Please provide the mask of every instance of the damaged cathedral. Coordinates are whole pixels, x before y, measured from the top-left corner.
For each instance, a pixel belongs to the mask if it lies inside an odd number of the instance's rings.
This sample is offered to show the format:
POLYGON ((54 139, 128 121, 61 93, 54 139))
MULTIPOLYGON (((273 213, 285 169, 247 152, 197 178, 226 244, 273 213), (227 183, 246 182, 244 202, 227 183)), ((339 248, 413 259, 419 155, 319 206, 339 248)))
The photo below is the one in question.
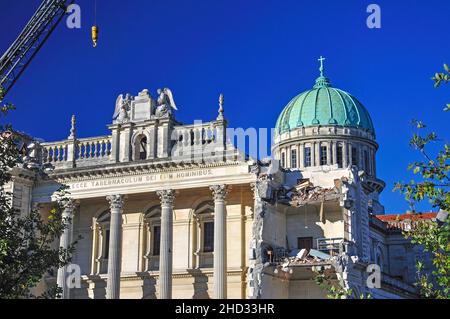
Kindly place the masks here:
MULTIPOLYGON (((80 236, 72 263, 80 269, 80 285, 74 286, 66 280, 69 272, 66 266, 44 277, 38 291, 56 282, 64 290, 63 298, 325 298, 327 292, 313 281, 317 270, 324 269, 356 297, 369 294, 374 298, 415 298, 415 261, 421 251, 401 235, 409 220, 386 214, 378 198, 386 184, 377 178, 375 129, 367 109, 352 95, 331 85, 322 67, 313 88, 294 97, 281 112, 276 123, 272 159, 251 159, 235 148, 228 135, 223 96, 219 100, 219 111, 216 119, 198 124, 182 124, 175 119, 176 104, 170 89, 160 89, 156 99, 145 89, 136 96, 122 95, 117 98, 109 135, 85 138, 77 137, 75 118, 68 138, 53 143, 29 139, 28 152, 23 164, 13 170, 14 179, 8 186, 13 195, 13 205, 24 213, 37 208, 44 217, 48 215, 61 185, 66 185, 71 193, 63 214, 72 220, 58 244, 64 247, 80 236), (376 272, 378 280, 368 280, 376 272)), ((429 213, 416 216, 423 219, 433 219, 436 215, 429 213)))

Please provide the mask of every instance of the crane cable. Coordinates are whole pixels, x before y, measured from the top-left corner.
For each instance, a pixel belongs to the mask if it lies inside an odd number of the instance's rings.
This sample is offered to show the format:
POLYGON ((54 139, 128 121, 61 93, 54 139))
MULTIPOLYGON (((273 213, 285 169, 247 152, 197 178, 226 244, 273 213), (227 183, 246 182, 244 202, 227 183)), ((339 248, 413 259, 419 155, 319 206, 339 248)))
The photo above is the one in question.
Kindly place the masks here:
POLYGON ((97 19, 96 20, 97 12, 97 0, 94 0, 94 25, 93 25, 91 30, 93 46, 94 48, 97 46, 98 34, 97 19))

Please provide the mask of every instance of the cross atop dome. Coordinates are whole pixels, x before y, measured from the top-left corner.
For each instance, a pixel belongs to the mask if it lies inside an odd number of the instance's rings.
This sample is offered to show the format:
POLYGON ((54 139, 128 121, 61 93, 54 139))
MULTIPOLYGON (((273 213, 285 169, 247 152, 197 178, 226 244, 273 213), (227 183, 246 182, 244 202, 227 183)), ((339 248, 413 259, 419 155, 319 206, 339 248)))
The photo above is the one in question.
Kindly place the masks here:
POLYGON ((319 56, 321 57, 317 60, 320 62, 319 72, 320 70, 320 75, 316 80, 314 87, 315 88, 331 87, 331 83, 329 79, 324 75, 324 61, 327 59, 322 56, 319 56))
POLYGON ((321 57, 317 60, 320 62, 320 69, 319 67, 320 72, 320 76, 324 76, 324 64, 323 62, 327 59, 322 56, 319 56, 321 57))

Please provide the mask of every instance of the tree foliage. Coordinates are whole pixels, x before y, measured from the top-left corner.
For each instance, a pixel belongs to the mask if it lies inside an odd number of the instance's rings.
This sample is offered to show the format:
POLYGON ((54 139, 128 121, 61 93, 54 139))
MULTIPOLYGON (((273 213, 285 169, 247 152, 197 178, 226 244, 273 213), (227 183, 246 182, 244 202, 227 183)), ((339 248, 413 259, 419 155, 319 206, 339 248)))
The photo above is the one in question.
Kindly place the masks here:
MULTIPOLYGON (((446 211, 450 211, 450 145, 439 137, 435 131, 427 132, 427 125, 420 121, 414 119, 413 124, 417 128, 410 141, 410 145, 421 154, 422 160, 414 162, 407 167, 415 174, 419 176, 419 181, 412 180, 408 183, 396 183, 394 190, 400 191, 410 203, 413 209, 415 203, 426 200, 434 207, 446 211), (442 147, 439 151, 435 152, 431 149, 432 145, 442 147)), ((429 270, 422 257, 416 263, 417 275, 417 286, 421 295, 426 298, 450 298, 450 242, 449 223, 448 219, 441 223, 430 221, 414 221, 414 227, 403 234, 412 241, 411 242, 422 246, 425 252, 431 255, 432 268, 429 270)), ((450 82, 450 71, 448 66, 444 64, 444 72, 436 73, 432 78, 435 88, 450 82)), ((450 111, 450 103, 443 108, 444 112, 450 111)))
MULTIPOLYGON (((58 196, 58 200, 50 212, 49 216, 44 219, 36 208, 28 214, 23 214, 18 210, 12 207, 12 194, 6 191, 6 186, 12 179, 11 171, 20 164, 21 158, 17 146, 17 137, 9 124, 5 124, 0 127, 0 298, 44 298, 57 297, 61 293, 60 288, 53 286, 41 296, 31 294, 32 289, 40 282, 44 275, 50 272, 54 273, 56 269, 69 263, 75 246, 71 245, 68 249, 54 248, 55 244, 71 220, 62 217, 62 211, 68 194, 62 189, 58 196)), ((3 95, 0 87, 0 118, 4 119, 8 112, 14 109, 13 104, 3 104, 3 95)))
MULTIPOLYGON (((316 284, 327 292, 327 299, 370 299, 373 297, 369 294, 363 294, 357 295, 357 293, 353 291, 353 289, 347 287, 343 279, 343 273, 338 271, 333 271, 323 266, 316 266, 313 268, 314 276, 314 280, 316 284)), ((336 269, 339 267, 334 267, 332 268, 336 269)))
POLYGON ((345 299, 350 298, 353 294, 352 289, 347 289, 344 284, 342 279, 338 280, 334 276, 339 274, 328 271, 323 267, 315 267, 314 271, 315 275, 314 276, 314 280, 316 284, 327 292, 327 299, 345 299))

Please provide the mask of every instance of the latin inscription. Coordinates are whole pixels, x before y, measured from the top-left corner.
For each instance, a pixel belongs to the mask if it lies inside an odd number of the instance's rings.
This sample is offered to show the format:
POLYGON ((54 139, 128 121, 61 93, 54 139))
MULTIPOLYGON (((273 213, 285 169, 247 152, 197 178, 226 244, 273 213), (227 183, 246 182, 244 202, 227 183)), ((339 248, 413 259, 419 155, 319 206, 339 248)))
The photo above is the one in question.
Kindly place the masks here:
POLYGON ((205 169, 201 170, 180 172, 166 173, 161 173, 137 176, 122 177, 112 178, 106 178, 98 180, 77 182, 78 183, 68 183, 70 189, 77 190, 75 189, 95 188, 111 186, 118 185, 130 185, 146 183, 153 182, 178 180, 194 178, 201 177, 210 176, 214 175, 211 169, 205 169))

